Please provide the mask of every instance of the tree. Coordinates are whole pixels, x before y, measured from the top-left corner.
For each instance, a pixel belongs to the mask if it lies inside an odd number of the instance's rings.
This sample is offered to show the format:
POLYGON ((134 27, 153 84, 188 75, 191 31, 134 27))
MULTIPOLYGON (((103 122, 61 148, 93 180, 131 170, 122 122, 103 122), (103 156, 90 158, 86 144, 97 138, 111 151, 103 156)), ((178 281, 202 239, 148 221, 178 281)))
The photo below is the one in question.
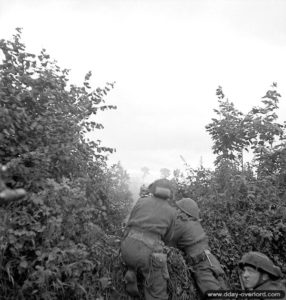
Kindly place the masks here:
POLYGON ((166 168, 161 168, 160 171, 161 177, 164 178, 168 178, 171 174, 170 170, 166 168))
POLYGON ((28 192, 24 199, 15 201, 5 208, 0 210, 0 250, 1 254, 0 269, 0 292, 2 299, 50 299, 90 299, 101 298, 104 292, 100 284, 103 274, 108 274, 107 261, 111 264, 116 252, 112 246, 107 234, 114 234, 123 213, 130 200, 127 188, 128 175, 119 164, 108 168, 106 153, 114 150, 103 146, 100 141, 87 141, 85 134, 91 130, 102 129, 103 125, 94 121, 94 116, 107 109, 115 109, 115 106, 105 104, 105 97, 114 85, 109 83, 103 88, 91 89, 90 83, 91 71, 86 74, 82 86, 68 85, 68 70, 59 67, 43 49, 38 56, 25 51, 25 46, 21 41, 21 28, 16 33, 11 41, 0 40, 0 48, 4 58, 0 64, 0 163, 7 165, 6 184, 11 187, 24 187, 28 192))
MULTIPOLYGON (((277 91, 277 84, 273 83, 270 89, 262 99, 262 106, 252 108, 247 114, 243 114, 235 108, 233 103, 226 99, 221 87, 218 87, 217 92, 219 105, 219 109, 213 110, 220 118, 213 118, 211 123, 206 126, 207 131, 209 132, 214 142, 213 149, 214 154, 218 154, 215 163, 217 165, 221 162, 231 161, 236 165, 241 165, 242 169, 244 164, 243 157, 243 151, 253 151, 255 160, 258 164, 258 173, 265 168, 266 157, 271 153, 277 149, 277 142, 279 145, 279 151, 283 150, 283 143, 285 140, 285 136, 284 132, 285 126, 275 122, 277 118, 276 110, 278 109, 279 99, 281 96, 277 91)), ((273 168, 268 171, 273 172, 273 168)))
MULTIPOLYGON (((216 161, 216 168, 206 183, 208 188, 203 190, 197 189, 198 194, 193 194, 200 202, 203 222, 209 234, 211 246, 220 258, 228 273, 234 288, 238 284, 236 269, 237 263, 242 254, 251 250, 260 251, 267 254, 281 267, 285 267, 285 247, 286 221, 285 192, 285 168, 285 127, 277 122, 277 112, 280 94, 276 91, 277 86, 275 82, 263 98, 261 107, 254 107, 245 115, 237 111, 232 103, 224 100, 224 95, 220 86, 217 92, 219 99, 219 110, 214 111, 221 117, 206 126, 214 141, 213 151, 218 155, 216 161), (254 154, 252 162, 244 166, 242 170, 238 167, 240 163, 239 154, 244 150, 252 150, 254 154)), ((189 194, 194 191, 192 182, 196 179, 192 173, 189 180, 185 185, 183 192, 189 194)))
POLYGON ((74 85, 68 85, 68 70, 60 68, 43 49, 38 56, 25 52, 25 46, 21 41, 21 29, 18 28, 13 41, 0 40, 0 45, 4 58, 0 67, 1 115, 0 136, 1 140, 0 151, 1 163, 5 164, 13 160, 18 166, 18 183, 21 176, 22 183, 29 189, 38 189, 33 183, 40 175, 37 171, 32 178, 32 171, 26 176, 27 168, 40 169, 42 178, 52 177, 59 179, 63 176, 70 178, 77 177, 87 173, 90 166, 96 161, 100 164, 104 161, 104 152, 114 150, 100 145, 100 141, 87 141, 85 137, 86 132, 96 129, 102 129, 103 125, 90 120, 90 117, 104 110, 117 108, 113 105, 104 105, 104 97, 114 84, 108 84, 103 89, 99 88, 95 91, 91 90, 90 83, 91 71, 86 74, 82 88, 74 85))
POLYGON ((249 131, 254 138, 252 141, 251 146, 255 156, 255 160, 257 164, 257 170, 258 174, 274 174, 281 171, 280 160, 284 166, 284 162, 285 142, 286 137, 285 134, 285 123, 283 125, 276 122, 278 118, 276 111, 279 107, 279 99, 281 96, 277 91, 277 84, 273 83, 271 87, 262 98, 262 107, 255 107, 249 112, 248 117, 251 122, 249 122, 249 131))
POLYGON ((221 87, 219 86, 216 92, 217 96, 218 96, 219 108, 214 110, 219 118, 213 118, 211 123, 206 126, 206 129, 210 134, 214 142, 213 149, 214 154, 218 154, 215 163, 217 165, 223 160, 227 159, 231 161, 239 161, 242 157, 242 151, 247 149, 249 142, 248 138, 246 134, 246 128, 244 122, 243 114, 235 108, 233 103, 226 99, 221 87))
POLYGON ((109 220, 112 219, 112 223, 107 224, 107 226, 112 227, 113 234, 116 234, 116 232, 121 225, 123 220, 129 212, 131 205, 132 207, 133 200, 131 192, 129 190, 129 180, 130 180, 129 176, 120 163, 118 163, 111 166, 107 171, 106 178, 106 182, 104 185, 107 189, 106 193, 110 203, 109 220))
POLYGON ((144 180, 150 173, 150 169, 147 167, 145 166, 141 168, 141 170, 143 174, 142 176, 143 180, 144 182, 144 180))

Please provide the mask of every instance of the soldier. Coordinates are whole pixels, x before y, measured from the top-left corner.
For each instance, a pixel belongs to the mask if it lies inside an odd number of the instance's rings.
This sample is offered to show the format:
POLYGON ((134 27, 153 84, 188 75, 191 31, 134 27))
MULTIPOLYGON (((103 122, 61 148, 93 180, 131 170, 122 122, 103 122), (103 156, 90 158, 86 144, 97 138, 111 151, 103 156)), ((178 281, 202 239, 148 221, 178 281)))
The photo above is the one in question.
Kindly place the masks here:
POLYGON ((148 187, 144 184, 140 187, 140 193, 139 191, 140 198, 146 197, 150 196, 150 192, 148 187))
POLYGON ((214 255, 210 252, 210 248, 208 242, 208 238, 200 222, 199 215, 199 209, 197 203, 193 200, 189 198, 184 198, 176 202, 178 213, 175 227, 175 231, 170 245, 179 249, 182 250, 185 255, 186 262, 193 274, 197 285, 203 297, 205 296, 206 291, 213 290, 226 289, 227 287, 225 280, 225 274, 219 262, 214 255))
POLYGON ((4 166, 0 164, 0 206, 3 205, 7 204, 11 201, 16 200, 23 198, 26 194, 26 191, 23 189, 12 189, 8 188, 3 180, 3 172, 5 172, 7 168, 4 166))
POLYGON ((285 282, 282 281, 282 273, 279 267, 272 262, 269 257, 262 253, 254 251, 252 251, 243 255, 239 263, 239 266, 242 271, 241 276, 242 287, 249 290, 277 290, 284 291, 284 295, 283 299, 286 299, 285 294, 286 291, 285 282))
POLYGON ((137 280, 137 271, 140 270, 144 277, 144 291, 145 299, 151 300, 154 299, 168 299, 167 288, 167 281, 168 277, 167 266, 167 256, 163 252, 163 248, 164 242, 168 242, 172 236, 174 228, 176 216, 176 210, 167 202, 172 196, 173 189, 171 182, 166 179, 158 179, 148 187, 152 195, 148 197, 140 198, 135 205, 130 214, 123 240, 122 239, 121 250, 122 257, 129 269, 125 275, 126 290, 129 294, 134 296, 138 295, 137 280))

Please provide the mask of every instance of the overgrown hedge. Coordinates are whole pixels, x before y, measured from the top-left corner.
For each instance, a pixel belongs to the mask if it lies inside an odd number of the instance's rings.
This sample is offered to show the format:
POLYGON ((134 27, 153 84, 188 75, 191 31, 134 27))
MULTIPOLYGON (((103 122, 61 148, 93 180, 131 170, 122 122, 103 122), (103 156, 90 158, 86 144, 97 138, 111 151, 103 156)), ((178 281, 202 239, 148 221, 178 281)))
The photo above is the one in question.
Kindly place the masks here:
MULTIPOLYGON (((68 70, 60 68, 43 49, 39 55, 29 54, 21 40, 21 30, 17 29, 12 41, 0 40, 0 49, 4 57, 0 64, 0 163, 8 166, 5 182, 11 188, 24 187, 28 192, 26 197, 0 209, 0 291, 1 299, 51 300, 56 299, 127 299, 124 289, 123 276, 125 268, 120 259, 118 242, 122 232, 121 224, 130 207, 132 200, 128 187, 128 175, 120 164, 107 167, 105 153, 114 150, 101 145, 101 141, 90 141, 85 138, 87 132, 103 128, 102 124, 96 122, 96 116, 99 112, 116 107, 105 104, 105 98, 113 84, 92 91, 90 83, 91 73, 87 73, 82 86, 68 85, 68 70)), ((242 254, 250 250, 257 250, 267 254, 286 272, 286 207, 285 168, 286 164, 285 145, 282 141, 277 147, 271 147, 275 137, 280 136, 281 141, 285 140, 285 126, 274 123, 279 94, 274 89, 266 94, 265 107, 254 110, 243 120, 247 126, 242 126, 241 114, 228 102, 221 101, 221 117, 207 127, 217 141, 214 152, 219 154, 215 171, 211 171, 202 167, 196 170, 187 167, 187 176, 181 176, 177 171, 173 179, 179 185, 176 198, 191 197, 197 201, 201 209, 202 223, 209 236, 213 253, 218 257, 230 280, 231 288, 238 288, 237 264, 242 254), (253 165, 238 167, 242 147, 252 144, 257 157, 253 165)), ((168 265, 171 278, 168 287, 171 299, 196 299, 197 295, 192 278, 179 251, 175 249, 168 249, 168 265)), ((142 295, 142 281, 138 281, 142 295)))
MULTIPOLYGON (((247 252, 252 250, 262 252, 269 256, 286 273, 286 202, 284 198, 279 196, 277 187, 273 181, 273 177, 265 177, 260 179, 237 172, 230 171, 222 188, 221 174, 201 168, 197 170, 190 170, 189 178, 184 181, 181 180, 177 197, 190 197, 197 201, 200 207, 201 211, 202 224, 208 234, 212 251, 219 259, 229 279, 230 286, 233 288, 240 288, 239 282, 237 265, 242 255, 247 252)), ((224 167, 223 172, 227 172, 224 167)))

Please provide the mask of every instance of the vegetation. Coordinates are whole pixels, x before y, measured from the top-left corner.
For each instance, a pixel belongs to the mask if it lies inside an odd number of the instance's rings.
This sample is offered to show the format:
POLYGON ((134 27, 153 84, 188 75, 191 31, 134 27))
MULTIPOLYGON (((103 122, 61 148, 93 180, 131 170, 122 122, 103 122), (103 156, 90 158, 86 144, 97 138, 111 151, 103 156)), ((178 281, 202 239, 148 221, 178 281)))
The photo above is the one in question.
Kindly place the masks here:
POLYGON ((21 40, 21 30, 17 29, 12 41, 0 40, 3 58, 0 68, 1 121, 0 126, 0 162, 9 168, 5 179, 7 185, 12 188, 18 187, 25 188, 28 193, 26 198, 1 209, 0 214, 0 248, 1 254, 0 267, 0 292, 2 299, 93 299, 102 295, 103 289, 99 283, 110 273, 111 259, 117 255, 114 236, 120 230, 122 217, 126 215, 132 200, 128 188, 128 176, 120 164, 108 168, 105 153, 114 151, 99 142, 85 140, 85 132, 104 128, 94 120, 97 114, 108 109, 115 109, 115 106, 105 104, 105 97, 114 85, 109 83, 103 88, 97 88, 94 92, 90 86, 90 71, 84 78, 83 86, 68 85, 68 70, 59 67, 43 49, 39 56, 26 52, 25 47, 21 40))
POLYGON ((240 113, 224 95, 221 86, 217 91, 219 106, 215 111, 219 118, 214 118, 206 127, 214 142, 213 151, 217 156, 215 163, 216 167, 214 171, 203 168, 193 169, 187 166, 188 176, 183 176, 177 173, 174 179, 179 185, 177 197, 191 197, 199 203, 203 224, 209 235, 212 249, 222 263, 230 281, 230 285, 234 288, 238 288, 239 282, 237 275, 237 264, 243 253, 252 250, 260 251, 270 256, 285 272, 286 268, 285 244, 286 236, 286 181, 285 165, 286 159, 285 124, 277 123, 277 112, 280 95, 277 91, 277 86, 275 82, 262 99, 262 106, 253 108, 246 114, 240 113), (243 163, 243 151, 252 151, 254 157, 251 163, 243 163))
MULTIPOLYGON (((128 175, 119 163, 109 167, 106 154, 114 149, 103 146, 100 141, 87 140, 84 133, 103 129, 103 124, 96 122, 98 113, 117 107, 105 103, 106 97, 114 85, 108 82, 105 87, 92 90, 90 83, 91 73, 87 73, 81 86, 69 85, 68 80, 69 70, 60 68, 43 49, 38 56, 27 52, 21 40, 21 30, 17 29, 12 41, 0 40, 3 60, 0 65, 0 163, 8 167, 4 179, 9 188, 24 188, 27 192, 27 197, 0 208, 0 299, 49 299, 127 299, 122 280, 125 268, 120 259, 118 242, 122 233, 122 223, 131 205, 132 200, 128 187, 128 175)), ((214 142, 213 151, 217 156, 214 171, 203 168, 194 169, 186 165, 187 177, 177 169, 172 176, 168 169, 160 169, 161 175, 175 181, 178 187, 175 198, 191 197, 199 203, 204 226, 208 233, 212 250, 221 262, 230 280, 230 287, 238 287, 237 263, 242 254, 250 250, 258 250, 267 254, 286 272, 286 162, 285 125, 278 122, 277 113, 280 97, 275 82, 262 99, 261 107, 252 108, 246 115, 240 112, 225 96, 220 86, 217 90, 219 108, 215 110, 217 116, 206 127, 214 142), (246 151, 253 152, 254 160, 247 164, 243 156, 246 151)), ((169 290, 172 299, 182 299, 197 298, 191 276, 178 249, 166 249, 168 255, 169 271, 172 279, 169 283, 169 290)), ((149 173, 149 169, 145 166, 142 170, 144 179, 149 173)))

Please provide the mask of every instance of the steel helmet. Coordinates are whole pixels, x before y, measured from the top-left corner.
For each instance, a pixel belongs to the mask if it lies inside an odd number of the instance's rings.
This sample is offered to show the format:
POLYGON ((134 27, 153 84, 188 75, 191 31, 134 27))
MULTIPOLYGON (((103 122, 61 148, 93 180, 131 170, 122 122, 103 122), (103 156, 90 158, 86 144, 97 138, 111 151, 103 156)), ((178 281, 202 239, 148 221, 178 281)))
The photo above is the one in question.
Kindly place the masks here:
POLYGON ((239 263, 239 267, 242 268, 246 265, 248 265, 271 275, 277 278, 278 278, 282 277, 282 273, 279 267, 275 265, 269 257, 262 253, 254 251, 252 251, 243 255, 242 258, 239 263))
POLYGON ((182 211, 188 215, 191 216, 196 219, 199 219, 199 215, 200 211, 198 206, 196 202, 193 199, 189 198, 182 198, 182 199, 176 202, 177 207, 182 211))
POLYGON ((173 184, 168 180, 164 178, 163 179, 159 179, 154 181, 150 186, 149 184, 149 191, 155 196, 164 199, 171 198, 173 190, 173 184))

